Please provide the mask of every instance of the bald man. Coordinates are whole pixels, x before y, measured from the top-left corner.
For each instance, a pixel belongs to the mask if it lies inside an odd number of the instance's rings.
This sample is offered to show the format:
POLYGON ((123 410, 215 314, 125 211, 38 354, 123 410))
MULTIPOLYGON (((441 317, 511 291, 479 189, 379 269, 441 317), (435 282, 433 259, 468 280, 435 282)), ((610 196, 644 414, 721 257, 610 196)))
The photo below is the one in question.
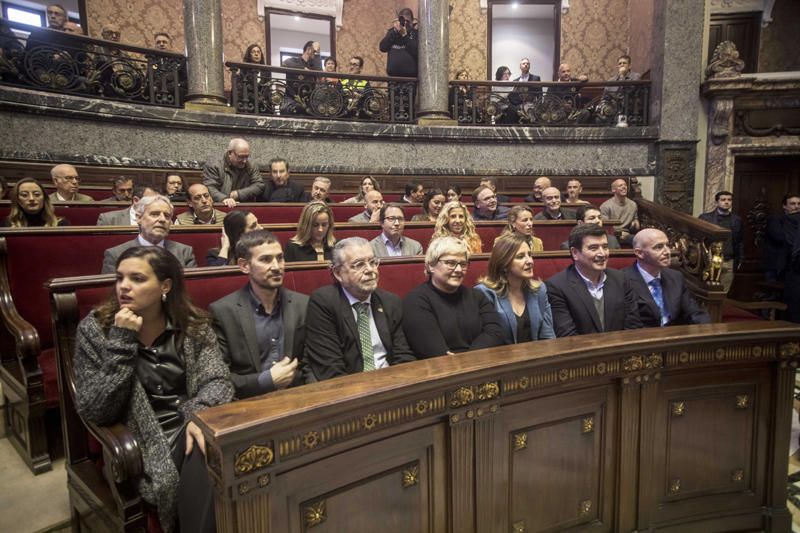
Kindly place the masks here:
POLYGON ((637 260, 633 265, 626 267, 623 271, 635 294, 640 317, 645 327, 659 327, 686 324, 702 324, 711 322, 709 315, 699 306, 687 289, 681 272, 670 269, 671 252, 667 236, 664 232, 654 228, 644 228, 633 237, 633 247, 637 260))
POLYGON ((612 182, 611 189, 614 196, 601 204, 600 209, 604 218, 608 220, 619 220, 621 224, 614 226, 616 236, 622 245, 629 245, 632 243, 633 235, 639 230, 640 226, 638 219, 638 206, 634 201, 627 197, 628 191, 627 181, 624 179, 618 179, 612 182))
POLYGON ((534 216, 534 220, 576 220, 576 212, 569 209, 565 209, 561 207, 561 193, 559 189, 555 187, 546 187, 542 193, 542 199, 545 205, 544 210, 534 216))
POLYGON ((235 138, 230 141, 226 152, 221 161, 215 164, 206 163, 203 169, 203 184, 207 186, 214 202, 221 202, 231 208, 236 206, 237 202, 255 201, 262 193, 264 189, 264 184, 258 167, 250 162, 250 147, 248 142, 240 138, 235 138))
POLYGON ((79 193, 79 188, 80 178, 75 167, 69 164, 59 164, 51 169, 51 177, 56 188, 56 192, 50 194, 49 199, 53 202, 94 202, 93 198, 87 195, 79 193))
POLYGON ((535 180, 532 193, 525 198, 525 202, 535 202, 539 203, 543 202, 542 196, 542 192, 547 188, 552 186, 551 182, 549 178, 550 177, 542 176, 535 180))

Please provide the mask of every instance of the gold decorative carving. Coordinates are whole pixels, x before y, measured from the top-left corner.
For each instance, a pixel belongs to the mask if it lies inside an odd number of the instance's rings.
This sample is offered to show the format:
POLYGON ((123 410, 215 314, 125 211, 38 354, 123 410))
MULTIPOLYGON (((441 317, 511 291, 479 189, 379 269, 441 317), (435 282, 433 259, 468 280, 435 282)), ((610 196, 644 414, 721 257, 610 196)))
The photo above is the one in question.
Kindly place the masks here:
POLYGON ((483 401, 493 399, 499 396, 500 392, 499 383, 496 381, 495 381, 482 384, 478 387, 478 391, 477 395, 479 400, 483 401))
POLYGON ((377 417, 373 414, 369 414, 364 417, 364 419, 363 423, 366 430, 370 430, 374 428, 377 422, 377 417))
POLYGON ((594 431, 594 419, 593 415, 588 417, 584 418, 583 417, 581 427, 581 432, 585 434, 590 433, 594 431))
POLYGON ((305 508, 304 512, 306 527, 309 528, 316 526, 323 522, 327 519, 325 499, 319 501, 305 508))
POLYGON ((311 449, 315 448, 319 441, 319 433, 316 431, 311 431, 306 433, 303 438, 303 442, 306 448, 311 449))
POLYGON ((569 370, 567 369, 560 369, 558 372, 558 377, 560 381, 565 381, 570 378, 569 377, 569 370))
POLYGON ((243 496, 250 492, 250 488, 247 482, 243 482, 238 485, 238 493, 243 496))
POLYGON ((732 471, 731 477, 732 481, 738 483, 738 482, 742 482, 744 478, 744 470, 742 469, 736 469, 732 471))
POLYGON ((723 255, 723 244, 720 240, 712 243, 709 248, 703 242, 703 249, 705 256, 705 267, 701 278, 710 285, 719 285, 724 260, 723 255))
POLYGON ((581 516, 583 516, 587 515, 591 512, 592 508, 592 501, 590 500, 584 500, 580 502, 580 508, 579 512, 581 516))
POLYGON ((800 342, 788 342, 790 343, 785 343, 780 346, 779 353, 781 358, 792 358, 800 356, 800 342))
POLYGON ((736 408, 739 409, 747 409, 749 406, 749 399, 750 401, 749 395, 745 394, 743 395, 737 395, 736 398, 736 408))
POLYGON ((460 420, 460 416, 457 414, 455 414, 451 416, 451 423, 458 423, 460 420))
POLYGON ((519 451, 523 449, 527 448, 527 433, 518 433, 513 436, 514 441, 513 445, 514 447, 514 451, 519 451))
POLYGON ((537 389, 550 386, 554 386, 567 381, 589 379, 610 374, 614 374, 620 371, 620 362, 617 358, 610 361, 602 361, 583 366, 553 370, 531 375, 508 379, 502 381, 502 393, 506 395, 514 394, 531 389, 537 389))
POLYGON ((653 353, 647 355, 637 355, 629 357, 623 359, 622 364, 622 368, 624 372, 635 372, 645 370, 649 370, 661 368, 663 365, 663 359, 661 354, 653 353))
POLYGON ((474 411, 471 409, 466 412, 466 416, 469 420, 470 419, 474 418, 474 411))
POLYGON ((418 484, 419 480, 419 465, 414 465, 402 471, 402 488, 408 488, 418 484))
POLYGON ((518 521, 512 524, 512 533, 526 533, 527 531, 526 525, 524 521, 518 521))
POLYGON ((672 414, 675 416, 682 416, 684 415, 686 406, 685 407, 685 402, 681 401, 679 402, 673 402, 672 405, 672 414))
POLYGON ((258 484, 261 488, 265 487, 270 483, 270 479, 269 474, 264 474, 260 476, 259 476, 257 480, 258 484))
POLYGON ((415 408, 416 412, 420 415, 424 415, 427 412, 428 408, 428 402, 424 400, 419 400, 421 401, 418 401, 415 408))
POLYGON ((669 494, 671 495, 675 495, 679 493, 681 489, 681 480, 677 478, 670 480, 669 489, 669 494))
POLYGON ((476 401, 484 401, 496 398, 500 395, 500 386, 498 381, 493 381, 474 386, 463 386, 450 393, 449 400, 450 407, 455 408, 462 407, 473 403, 476 401))
POLYGON ((235 471, 237 476, 243 475, 255 470, 268 466, 273 462, 274 456, 273 450, 268 446, 258 445, 254 444, 242 452, 235 455, 235 471))
POLYGON ((751 359, 768 359, 774 357, 776 353, 776 347, 774 344, 768 345, 744 345, 738 344, 719 347, 712 347, 690 351, 670 352, 666 353, 666 365, 669 367, 698 364, 702 364, 732 361, 739 361, 751 359))
POLYGON ((474 402, 475 396, 473 389, 471 387, 463 386, 451 393, 450 398, 450 406, 455 408, 456 407, 460 407, 474 402))

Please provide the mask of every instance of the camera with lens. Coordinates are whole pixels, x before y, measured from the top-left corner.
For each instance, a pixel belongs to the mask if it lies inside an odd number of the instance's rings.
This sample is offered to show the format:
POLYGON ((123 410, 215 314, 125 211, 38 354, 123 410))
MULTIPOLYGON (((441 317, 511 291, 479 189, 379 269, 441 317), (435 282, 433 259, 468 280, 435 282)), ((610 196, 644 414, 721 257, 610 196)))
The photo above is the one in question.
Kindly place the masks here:
POLYGON ((404 16, 400 15, 398 18, 399 25, 402 27, 404 27, 406 26, 408 22, 404 16))

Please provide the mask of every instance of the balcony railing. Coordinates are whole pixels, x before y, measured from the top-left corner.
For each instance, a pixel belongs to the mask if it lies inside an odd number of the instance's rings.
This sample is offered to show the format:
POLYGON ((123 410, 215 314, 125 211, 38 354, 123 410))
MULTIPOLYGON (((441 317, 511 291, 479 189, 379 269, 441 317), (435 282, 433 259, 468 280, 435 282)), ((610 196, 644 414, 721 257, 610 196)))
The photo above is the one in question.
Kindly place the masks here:
POLYGON ((97 97, 134 103, 174 107, 181 107, 186 86, 186 58, 179 54, 138 47, 1 20, 0 25, 0 79, 3 84, 80 96, 97 97))
POLYGON ((242 63, 226 62, 232 74, 232 104, 237 113, 289 117, 307 117, 323 119, 392 123, 410 123, 415 121, 416 78, 396 78, 359 75, 355 78, 351 75, 242 63))
POLYGON ((450 107, 453 118, 463 125, 597 126, 601 127, 618 126, 647 126, 648 118, 650 81, 602 82, 506 82, 450 81, 450 107))

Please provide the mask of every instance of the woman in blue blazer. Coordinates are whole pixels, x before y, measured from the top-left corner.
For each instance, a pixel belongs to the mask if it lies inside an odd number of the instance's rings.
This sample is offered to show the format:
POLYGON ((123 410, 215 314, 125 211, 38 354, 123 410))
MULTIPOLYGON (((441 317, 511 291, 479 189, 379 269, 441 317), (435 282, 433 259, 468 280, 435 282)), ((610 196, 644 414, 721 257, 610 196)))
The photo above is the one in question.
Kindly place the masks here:
POLYGON ((552 316, 544 282, 534 279, 534 263, 532 252, 525 236, 516 233, 502 235, 495 240, 486 275, 480 279, 476 288, 485 294, 494 305, 501 319, 505 344, 511 344, 537 340, 555 338, 552 316))

